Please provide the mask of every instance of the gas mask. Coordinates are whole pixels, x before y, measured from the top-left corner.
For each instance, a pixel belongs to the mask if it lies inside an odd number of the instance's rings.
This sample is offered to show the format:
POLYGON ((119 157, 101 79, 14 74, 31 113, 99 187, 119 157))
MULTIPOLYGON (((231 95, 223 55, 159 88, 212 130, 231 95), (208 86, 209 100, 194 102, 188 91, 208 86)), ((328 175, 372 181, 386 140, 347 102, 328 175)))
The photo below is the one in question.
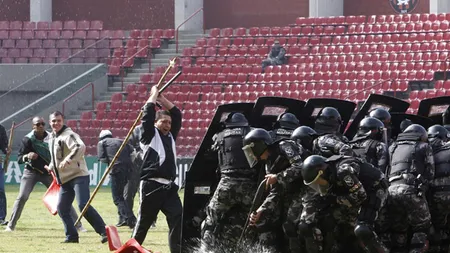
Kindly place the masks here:
POLYGON ((328 181, 322 177, 323 173, 323 170, 320 170, 318 174, 314 180, 308 184, 305 181, 304 183, 314 190, 320 194, 320 196, 326 196, 330 188, 330 185, 328 181))

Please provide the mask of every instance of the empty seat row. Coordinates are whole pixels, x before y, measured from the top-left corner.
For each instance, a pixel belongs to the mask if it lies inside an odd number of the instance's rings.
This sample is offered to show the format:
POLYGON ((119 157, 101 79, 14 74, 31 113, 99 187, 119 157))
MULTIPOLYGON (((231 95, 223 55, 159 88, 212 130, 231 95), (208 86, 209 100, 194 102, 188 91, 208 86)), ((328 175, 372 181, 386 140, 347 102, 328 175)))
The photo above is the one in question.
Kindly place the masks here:
POLYGON ((287 36, 308 35, 312 34, 319 35, 326 35, 343 34, 346 30, 345 26, 302 26, 304 27, 298 26, 290 27, 289 25, 284 27, 252 27, 248 29, 240 27, 235 29, 231 28, 222 28, 224 29, 215 28, 211 29, 209 33, 209 37, 244 37, 249 36, 253 37, 264 36, 287 36))
POLYGON ((449 21, 445 21, 441 22, 427 22, 421 23, 423 22, 411 23, 402 23, 398 24, 394 23, 374 24, 370 24, 352 25, 348 27, 347 32, 349 34, 363 34, 376 33, 374 34, 381 33, 399 33, 422 32, 435 32, 444 31, 442 32, 448 31, 449 27, 449 21))
POLYGON ((286 37, 252 37, 218 38, 214 37, 208 38, 201 38, 196 41, 196 47, 208 47, 259 46, 271 46, 277 40, 284 46, 300 45, 309 46, 307 45, 332 44, 363 44, 396 43, 403 43, 407 42, 411 43, 418 42, 446 42, 450 41, 450 32, 431 32, 425 33, 420 33, 373 34, 364 35, 366 34, 359 35, 355 34, 332 36, 316 36, 286 37))
MULTIPOLYGON (((326 63, 345 62, 349 63, 354 62, 390 62, 419 61, 444 61, 448 60, 448 52, 438 52, 416 53, 412 52, 406 53, 398 53, 392 52, 390 53, 368 53, 364 54, 330 55, 307 55, 291 56, 289 59, 289 64, 316 63, 326 63)), ((223 57, 217 57, 220 58, 225 58, 223 57)))
POLYGON ((109 57, 110 53, 109 49, 66 49, 68 48, 62 49, 19 49, 15 48, 9 49, 0 48, 0 57, 13 57, 11 58, 20 57, 35 57, 39 58, 52 57, 67 57, 71 56, 85 58, 92 58, 94 57, 105 58, 109 57))
POLYGON ((68 21, 57 21, 47 22, 43 21, 41 22, 19 21, 0 21, 0 30, 36 30, 34 29, 41 30, 92 30, 103 30, 103 21, 94 20, 92 21, 84 20, 78 21, 70 20, 68 21))
POLYGON ((420 22, 424 22, 431 21, 429 22, 442 21, 450 21, 450 13, 441 13, 437 14, 431 13, 422 13, 418 14, 410 14, 388 15, 373 15, 366 17, 365 15, 355 16, 317 17, 299 17, 295 20, 296 25, 309 25, 344 24, 362 24, 366 23, 370 24, 383 23, 399 23, 420 22))
POLYGON ((123 30, 73 30, 48 30, 50 31, 42 30, 35 30, 37 31, 29 30, 22 30, 24 31, 16 30, 0 30, 0 39, 31 39, 35 38, 40 39, 71 39, 75 38, 82 39, 97 39, 101 38, 116 39, 126 39, 127 37, 123 30))
POLYGON ((169 39, 173 39, 175 36, 175 30, 173 29, 158 29, 150 30, 152 29, 138 30, 137 29, 130 31, 129 37, 135 39, 143 39, 154 38, 169 39))

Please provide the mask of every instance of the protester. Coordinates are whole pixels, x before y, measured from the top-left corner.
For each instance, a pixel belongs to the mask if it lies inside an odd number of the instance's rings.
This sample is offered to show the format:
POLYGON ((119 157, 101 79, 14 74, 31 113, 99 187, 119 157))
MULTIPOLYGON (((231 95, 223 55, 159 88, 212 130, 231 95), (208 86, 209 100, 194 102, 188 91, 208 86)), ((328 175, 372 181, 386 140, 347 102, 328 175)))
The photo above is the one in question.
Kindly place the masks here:
MULTIPOLYGON (((65 228, 66 239, 63 243, 79 243, 79 236, 73 222, 75 222, 70 214, 70 208, 75 197, 76 197, 80 211, 84 208, 90 198, 89 185, 89 176, 84 155, 86 147, 80 137, 68 127, 64 123, 64 117, 61 112, 57 111, 51 113, 49 119, 52 131, 50 143, 51 163, 47 168, 55 173, 57 182, 61 185, 57 209, 58 213, 62 220, 65 228)), ((83 217, 90 223, 97 233, 101 235, 101 243, 107 242, 105 223, 93 206, 90 205, 83 217)))
MULTIPOLYGON (((130 174, 133 169, 133 166, 131 158, 131 154, 133 151, 132 145, 125 145, 119 156, 117 158, 112 167, 110 172, 111 184, 111 190, 114 203, 118 209, 119 218, 118 227, 126 225, 133 229, 136 223, 136 219, 131 208, 125 200, 124 195, 124 191, 129 179, 130 174)), ((102 162, 110 164, 123 142, 121 139, 114 138, 110 130, 102 130, 99 136, 100 140, 97 146, 98 159, 102 162)))
POLYGON ((181 111, 162 95, 160 95, 157 87, 153 86, 150 97, 143 108, 142 127, 141 146, 145 155, 141 173, 140 192, 140 203, 138 220, 132 236, 141 244, 143 243, 147 234, 149 228, 156 219, 157 215, 160 210, 165 214, 169 228, 169 246, 172 253, 176 252, 180 252, 182 206, 181 201, 178 195, 178 187, 174 182, 176 175, 176 153, 175 140, 181 128, 181 122, 182 120, 181 111), (158 101, 166 110, 155 111, 155 105, 158 101))
MULTIPOLYGON (((18 155, 18 164, 25 164, 23 173, 20 185, 19 194, 14 204, 12 213, 8 225, 5 230, 8 232, 14 231, 25 205, 35 185, 40 182, 48 188, 52 182, 52 177, 48 171, 44 167, 50 163, 50 153, 48 145, 50 134, 45 129, 45 123, 43 118, 35 116, 32 120, 32 131, 25 136, 22 140, 21 146, 18 155)), ((72 206, 70 214, 75 221, 78 217, 73 207, 72 206)), ((86 232, 87 230, 82 227, 80 222, 77 226, 77 230, 81 232, 86 232)))
MULTIPOLYGON (((6 216, 7 200, 6 200, 4 180, 5 174, 5 168, 3 168, 3 159, 0 155, 0 224, 2 225, 6 225, 7 223, 5 220, 6 216)), ((12 150, 8 150, 8 136, 7 136, 5 128, 1 125, 0 126, 0 149, 5 155, 10 153, 11 151, 12 150)))

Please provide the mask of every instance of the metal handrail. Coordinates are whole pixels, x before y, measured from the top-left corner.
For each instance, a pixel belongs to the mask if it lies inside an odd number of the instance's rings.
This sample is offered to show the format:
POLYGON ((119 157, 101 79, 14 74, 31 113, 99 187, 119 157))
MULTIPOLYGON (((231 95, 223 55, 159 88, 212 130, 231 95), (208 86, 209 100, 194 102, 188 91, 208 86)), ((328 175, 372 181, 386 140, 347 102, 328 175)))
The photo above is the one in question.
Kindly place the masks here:
POLYGON ((92 94, 91 100, 92 106, 92 110, 94 110, 95 91, 94 84, 91 82, 89 82, 78 90, 65 99, 64 100, 62 104, 62 112, 64 116, 65 114, 65 104, 66 102, 74 97, 89 86, 90 84, 92 87, 92 94))
POLYGON ((49 71, 62 63, 63 63, 72 58, 76 55, 84 51, 89 48, 93 47, 94 46, 98 43, 108 38, 109 37, 104 37, 92 44, 87 46, 87 47, 72 55, 71 55, 66 59, 53 65, 53 66, 39 73, 32 77, 15 87, 5 93, 1 95, 0 94, 0 98, 1 98, 6 95, 20 87, 26 84, 37 77, 49 71))
POLYGON ((380 81, 374 84, 359 91, 349 95, 343 99, 345 100, 355 95, 360 94, 360 93, 368 90, 376 86, 378 86, 384 83, 385 82, 389 81, 393 81, 393 79, 387 79, 380 81))
MULTIPOLYGON (((19 123, 14 126, 15 129, 23 125, 27 122, 33 119, 35 117, 33 116, 28 118, 27 119, 19 123)), ((12 131, 11 130, 11 129, 12 128, 8 129, 8 132, 12 131)))
POLYGON ((123 64, 128 61, 135 57, 138 53, 139 54, 142 50, 150 48, 148 47, 150 46, 145 46, 147 47, 140 48, 136 53, 129 57, 121 63, 120 68, 121 85, 121 89, 123 92, 124 84, 124 77, 123 64))
MULTIPOLYGON (((176 29, 176 53, 178 53, 179 37, 179 28, 192 18, 201 11, 203 11, 203 7, 201 7, 180 24, 176 29)), ((203 16, 203 32, 205 32, 205 30, 204 15, 203 16)), ((204 14, 204 12, 202 13, 204 14)))

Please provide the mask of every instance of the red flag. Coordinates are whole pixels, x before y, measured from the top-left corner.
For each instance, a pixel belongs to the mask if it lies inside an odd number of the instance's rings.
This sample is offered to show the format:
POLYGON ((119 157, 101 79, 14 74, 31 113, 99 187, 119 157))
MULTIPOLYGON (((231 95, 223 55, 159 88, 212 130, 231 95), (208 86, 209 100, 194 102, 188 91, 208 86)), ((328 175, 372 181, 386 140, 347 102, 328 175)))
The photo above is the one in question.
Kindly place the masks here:
POLYGON ((59 200, 59 196, 60 186, 57 182, 55 177, 52 172, 51 172, 53 179, 53 180, 43 197, 43 200, 44 204, 52 215, 56 215, 57 213, 57 207, 59 200))

